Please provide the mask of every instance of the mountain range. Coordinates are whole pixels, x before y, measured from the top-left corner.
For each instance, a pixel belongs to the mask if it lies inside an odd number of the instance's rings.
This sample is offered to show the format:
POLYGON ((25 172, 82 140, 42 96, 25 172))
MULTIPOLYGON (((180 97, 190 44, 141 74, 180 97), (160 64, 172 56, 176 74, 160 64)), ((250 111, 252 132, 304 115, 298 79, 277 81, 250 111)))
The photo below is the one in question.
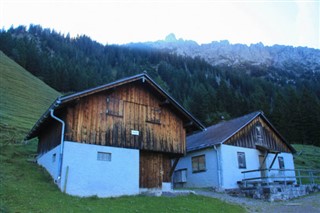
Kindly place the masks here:
POLYGON ((175 35, 171 32, 165 39, 154 42, 134 43, 127 44, 130 47, 150 47, 173 54, 192 57, 193 58, 199 57, 203 59, 213 66, 225 66, 232 67, 251 66, 278 69, 279 71, 291 73, 297 77, 301 76, 305 72, 309 73, 320 72, 320 50, 306 47, 298 47, 279 45, 265 46, 261 43, 248 45, 242 44, 230 44, 228 40, 220 41, 214 41, 210 43, 199 45, 197 42, 190 40, 177 39, 175 35))

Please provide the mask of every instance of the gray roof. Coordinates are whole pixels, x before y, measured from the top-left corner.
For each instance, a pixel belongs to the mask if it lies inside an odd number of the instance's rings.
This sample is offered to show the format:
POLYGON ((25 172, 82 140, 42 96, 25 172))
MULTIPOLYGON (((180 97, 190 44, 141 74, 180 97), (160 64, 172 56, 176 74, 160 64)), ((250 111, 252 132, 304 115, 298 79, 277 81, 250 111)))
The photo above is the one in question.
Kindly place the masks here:
POLYGON ((165 91, 154 81, 145 73, 141 73, 136 75, 118 80, 104 85, 89 89, 69 95, 58 97, 36 123, 25 138, 25 141, 36 137, 41 127, 46 122, 50 119, 50 110, 54 109, 52 110, 63 108, 67 104, 77 99, 99 92, 115 88, 119 86, 133 82, 140 81, 149 85, 151 89, 161 97, 166 99, 171 107, 182 115, 193 126, 194 130, 202 130, 206 127, 192 115, 176 101, 165 91))
POLYGON ((224 121, 217 124, 209 127, 204 131, 187 137, 187 152, 198 150, 213 146, 218 144, 222 144, 247 125, 258 116, 262 116, 262 117, 271 127, 288 146, 293 152, 295 152, 294 148, 288 143, 286 141, 264 115, 262 111, 258 111, 228 121, 224 121))

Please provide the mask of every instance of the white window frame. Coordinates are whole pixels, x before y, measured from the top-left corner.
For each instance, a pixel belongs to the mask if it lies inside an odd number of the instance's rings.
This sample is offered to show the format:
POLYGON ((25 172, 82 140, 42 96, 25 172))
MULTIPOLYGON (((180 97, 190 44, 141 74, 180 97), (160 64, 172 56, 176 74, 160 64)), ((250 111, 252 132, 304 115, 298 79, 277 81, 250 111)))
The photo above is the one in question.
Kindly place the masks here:
POLYGON ((238 166, 239 169, 244 169, 248 168, 246 166, 246 161, 245 152, 237 152, 238 166))
POLYGON ((111 161, 112 158, 111 153, 107 152, 102 152, 98 151, 97 154, 97 160, 100 161, 111 161))

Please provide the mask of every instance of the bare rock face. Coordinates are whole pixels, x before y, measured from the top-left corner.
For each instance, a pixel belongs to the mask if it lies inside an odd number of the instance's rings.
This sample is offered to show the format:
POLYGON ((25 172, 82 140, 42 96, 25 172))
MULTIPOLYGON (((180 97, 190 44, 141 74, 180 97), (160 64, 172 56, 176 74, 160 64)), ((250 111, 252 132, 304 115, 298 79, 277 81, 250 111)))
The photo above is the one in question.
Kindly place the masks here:
MULTIPOLYGON (((167 39, 154 42, 150 42, 142 43, 142 45, 166 51, 175 54, 192 57, 193 58, 198 57, 202 58, 212 65, 215 66, 240 66, 245 65, 256 66, 271 67, 288 72, 292 72, 299 75, 299 72, 320 72, 320 50, 306 47, 296 47, 280 45, 264 46, 262 43, 252 44, 250 46, 242 44, 230 44, 227 40, 221 41, 214 41, 210 43, 198 45, 195 41, 179 39, 178 40, 174 34, 170 34, 165 38, 167 39)), ((135 44, 127 44, 130 45, 137 45, 135 44)))

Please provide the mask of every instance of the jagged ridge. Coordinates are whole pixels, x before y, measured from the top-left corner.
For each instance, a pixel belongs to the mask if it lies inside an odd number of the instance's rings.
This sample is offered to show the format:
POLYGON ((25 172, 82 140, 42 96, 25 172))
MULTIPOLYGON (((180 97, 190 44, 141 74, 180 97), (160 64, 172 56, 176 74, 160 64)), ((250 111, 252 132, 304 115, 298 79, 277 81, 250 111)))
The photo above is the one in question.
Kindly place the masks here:
POLYGON ((272 67, 289 72, 296 72, 296 67, 299 66, 301 71, 314 72, 320 72, 320 50, 306 47, 298 47, 279 45, 265 46, 261 43, 253 44, 249 46, 244 44, 230 44, 227 40, 221 41, 214 41, 210 43, 200 45, 194 41, 180 39, 176 39, 175 34, 169 34, 165 40, 161 40, 153 42, 140 43, 146 46, 167 51, 171 53, 174 53, 179 55, 203 58, 213 66, 240 66, 246 64, 254 66, 259 66, 272 67))

